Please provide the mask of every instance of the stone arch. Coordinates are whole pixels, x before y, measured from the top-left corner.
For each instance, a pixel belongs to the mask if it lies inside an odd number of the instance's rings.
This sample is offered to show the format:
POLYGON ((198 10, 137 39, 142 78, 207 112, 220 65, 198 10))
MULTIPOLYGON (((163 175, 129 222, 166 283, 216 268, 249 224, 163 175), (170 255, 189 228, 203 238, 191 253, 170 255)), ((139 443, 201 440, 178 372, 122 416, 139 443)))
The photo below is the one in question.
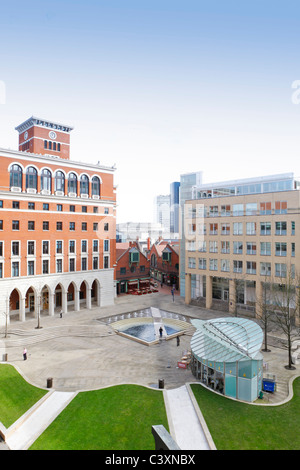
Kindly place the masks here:
POLYGON ((94 279, 93 283, 92 281, 91 292, 91 303, 94 305, 100 306, 101 302, 100 291, 100 287, 101 289, 100 283, 98 279, 94 279))
POLYGON ((90 290, 87 281, 83 280, 80 285, 79 290, 79 297, 80 307, 85 308, 87 308, 88 304, 88 298, 90 290))
POLYGON ((43 315, 50 315, 52 310, 52 304, 53 306, 52 297, 51 299, 52 293, 50 288, 46 283, 42 288, 40 292, 40 314, 43 315))
POLYGON ((17 288, 13 288, 10 293, 8 297, 8 305, 9 317, 9 321, 24 321, 25 319, 25 309, 22 300, 22 295, 21 291, 17 288))
POLYGON ((35 287, 31 285, 27 289, 25 295, 25 314, 26 318, 31 317, 29 318, 33 318, 37 316, 38 308, 38 294, 35 287))
POLYGON ((79 310, 78 299, 78 288, 75 283, 74 281, 71 281, 68 286, 66 290, 67 302, 67 307, 68 311, 74 311, 79 310))

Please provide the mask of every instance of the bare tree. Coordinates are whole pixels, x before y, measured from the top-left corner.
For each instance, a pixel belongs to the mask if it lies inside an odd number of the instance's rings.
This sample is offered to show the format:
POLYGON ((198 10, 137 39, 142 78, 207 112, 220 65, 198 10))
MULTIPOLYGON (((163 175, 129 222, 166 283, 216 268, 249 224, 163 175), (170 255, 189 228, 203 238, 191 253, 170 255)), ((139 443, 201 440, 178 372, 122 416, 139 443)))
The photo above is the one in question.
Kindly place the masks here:
POLYGON ((295 329, 295 318, 299 313, 300 302, 299 295, 299 275, 297 276, 293 265, 286 269, 288 270, 280 277, 279 283, 273 283, 272 287, 274 303, 274 318, 276 322, 282 330, 287 340, 288 362, 287 369, 296 369, 292 364, 292 342, 298 337, 299 339, 299 330, 295 329))
POLYGON ((262 294, 260 299, 256 298, 256 303, 259 308, 256 308, 256 317, 260 320, 264 334, 264 347, 261 351, 268 352, 272 351, 268 347, 268 330, 269 324, 273 317, 272 293, 273 289, 273 285, 270 280, 266 275, 264 282, 262 282, 262 294))

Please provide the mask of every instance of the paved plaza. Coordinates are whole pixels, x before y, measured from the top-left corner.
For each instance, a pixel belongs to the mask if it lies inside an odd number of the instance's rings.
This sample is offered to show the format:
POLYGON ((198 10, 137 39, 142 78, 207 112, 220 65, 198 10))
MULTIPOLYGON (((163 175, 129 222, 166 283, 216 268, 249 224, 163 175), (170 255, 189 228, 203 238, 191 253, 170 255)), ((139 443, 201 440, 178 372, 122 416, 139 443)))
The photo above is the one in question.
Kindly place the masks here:
MULTIPOLYGON (((149 307, 155 307, 165 311, 172 312, 192 318, 208 319, 229 315, 224 312, 203 309, 193 305, 185 305, 184 300, 177 294, 173 300, 168 288, 164 287, 159 292, 141 296, 126 295, 115 298, 115 305, 101 308, 95 307, 90 310, 83 309, 78 312, 71 311, 61 317, 58 312, 52 317, 42 315, 40 324, 43 328, 37 329, 37 319, 31 319, 24 322, 12 322, 8 329, 8 338, 4 339, 4 329, 2 328, 0 339, 0 355, 7 354, 7 362, 14 365, 28 382, 38 387, 47 388, 48 378, 52 379, 52 389, 56 392, 74 392, 97 389, 115 385, 129 383, 158 388, 158 384, 163 378, 165 391, 169 398, 179 399, 177 393, 170 393, 174 390, 183 391, 185 384, 196 381, 189 368, 183 369, 177 367, 177 363, 185 352, 190 349, 190 341, 194 330, 192 326, 180 338, 180 346, 176 339, 164 340, 150 346, 144 345, 117 334, 107 322, 107 318, 116 315, 120 316, 149 307), (24 362, 22 353, 25 346, 28 351, 28 359, 24 362)), ((277 389, 274 394, 265 394, 261 404, 278 404, 287 399, 289 395, 289 379, 299 374, 299 365, 292 371, 285 368, 287 361, 287 350, 272 346, 270 353, 264 353, 264 361, 267 365, 267 372, 276 375, 277 389)), ((177 406, 178 412, 172 421, 179 426, 187 419, 177 406)))

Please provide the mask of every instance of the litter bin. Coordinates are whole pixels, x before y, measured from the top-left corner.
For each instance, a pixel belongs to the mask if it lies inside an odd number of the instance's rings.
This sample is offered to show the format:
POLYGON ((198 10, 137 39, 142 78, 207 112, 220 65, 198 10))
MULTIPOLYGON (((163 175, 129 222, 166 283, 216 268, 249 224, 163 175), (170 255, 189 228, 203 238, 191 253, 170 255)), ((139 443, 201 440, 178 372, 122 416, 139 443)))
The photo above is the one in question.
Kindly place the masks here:
POLYGON ((52 388, 53 382, 53 378, 47 378, 47 388, 52 388))
POLYGON ((164 387, 164 379, 159 379, 159 389, 163 389, 164 387))
POLYGON ((263 390, 269 392, 274 392, 275 390, 275 385, 276 385, 274 380, 267 379, 263 379, 263 390))

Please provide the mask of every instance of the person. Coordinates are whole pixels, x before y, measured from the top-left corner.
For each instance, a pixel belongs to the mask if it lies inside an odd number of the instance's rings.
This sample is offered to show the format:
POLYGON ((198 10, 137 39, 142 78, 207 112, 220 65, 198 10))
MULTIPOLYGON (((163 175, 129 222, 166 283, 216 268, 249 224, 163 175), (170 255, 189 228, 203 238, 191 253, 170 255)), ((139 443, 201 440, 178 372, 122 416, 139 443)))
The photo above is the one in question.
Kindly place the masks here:
POLYGON ((171 293, 173 298, 173 303, 174 301, 174 291, 172 287, 171 293))
POLYGON ((161 326, 159 329, 160 335, 161 338, 162 336, 163 330, 161 326))
POLYGON ((27 350, 28 349, 24 348, 23 353, 23 359, 26 360, 27 360, 27 350))
POLYGON ((180 344, 180 339, 178 335, 177 337, 177 346, 181 345, 180 344))
POLYGON ((62 313, 63 313, 61 309, 60 314, 60 318, 62 318, 62 313))

